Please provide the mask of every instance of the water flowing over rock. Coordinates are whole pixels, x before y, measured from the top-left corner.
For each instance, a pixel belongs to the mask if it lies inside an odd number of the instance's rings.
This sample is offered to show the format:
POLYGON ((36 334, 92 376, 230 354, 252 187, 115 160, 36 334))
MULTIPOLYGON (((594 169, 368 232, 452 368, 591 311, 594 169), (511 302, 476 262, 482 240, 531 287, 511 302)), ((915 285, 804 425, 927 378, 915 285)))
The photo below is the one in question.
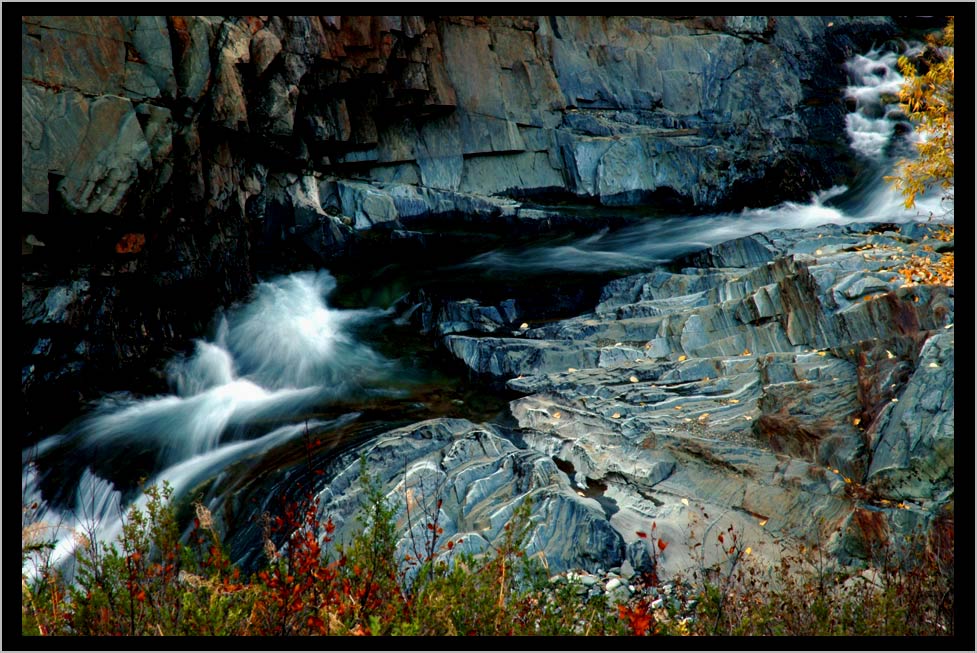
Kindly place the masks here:
MULTIPOLYGON (((853 518, 868 510, 895 540, 926 524, 953 495, 953 287, 906 284, 897 271, 914 254, 936 259, 935 226, 912 222, 906 225, 830 225, 808 230, 780 230, 730 241, 691 256, 675 267, 619 279, 608 285, 594 313, 515 333, 509 338, 446 335, 446 347, 475 372, 505 379, 509 388, 525 395, 510 405, 528 448, 562 460, 577 484, 602 487, 602 496, 616 506, 608 519, 626 543, 630 563, 637 568, 645 542, 635 534, 655 524, 658 538, 688 542, 690 529, 700 537, 732 524, 760 555, 776 559, 773 540, 805 541, 845 531, 827 543, 842 557, 865 554, 866 518, 853 518), (695 262, 719 267, 680 267, 695 262)), ((660 562, 669 573, 691 569, 689 550, 663 553, 660 562)))
POLYGON ((84 334, 64 329, 63 339, 75 341, 48 362, 35 359, 34 383, 25 384, 29 414, 44 419, 32 389, 62 377, 61 404, 76 404, 93 382, 80 376, 92 354, 113 373, 202 329, 212 308, 243 297, 264 261, 325 261, 344 253, 361 235, 410 242, 410 220, 460 215, 521 225, 547 224, 555 214, 522 206, 519 198, 545 192, 619 205, 655 199, 700 209, 738 205, 759 186, 770 203, 837 183, 851 162, 844 130, 844 59, 895 31, 885 17, 571 17, 267 16, 69 17, 23 16, 22 21, 22 250, 29 267, 44 266, 43 275, 23 278, 30 293, 46 293, 84 278, 91 282, 84 334), (138 250, 114 247, 132 233, 143 239, 138 250), (127 316, 100 308, 125 305, 127 316))
MULTIPOLYGON (((885 17, 535 17, 303 16, 23 17, 22 22, 22 381, 28 437, 60 428, 81 404, 126 385, 122 371, 170 356, 205 328, 215 308, 241 299, 268 270, 308 268, 360 253, 362 243, 421 251, 434 236, 424 226, 476 225, 497 235, 537 234, 586 219, 529 203, 537 199, 703 212, 752 206, 729 236, 684 237, 680 261, 608 283, 591 313, 557 321, 522 322, 534 309, 502 294, 490 300, 409 294, 394 307, 400 320, 437 339, 458 364, 515 392, 504 426, 441 418, 390 430, 337 455, 320 497, 345 538, 358 527, 360 455, 397 505, 401 552, 415 554, 431 514, 463 551, 486 551, 522 500, 532 502, 530 552, 558 571, 622 567, 683 573, 698 564, 686 542, 702 540, 704 565, 721 558, 714 536, 732 526, 760 557, 777 560, 784 542, 821 540, 842 560, 870 556, 872 544, 926 527, 953 498, 953 288, 904 284, 898 269, 914 254, 932 260, 951 248, 926 224, 828 224, 812 229, 773 229, 760 208, 851 181, 857 156, 878 158, 903 145, 889 138, 892 57, 871 97, 848 85, 848 76, 873 75, 871 61, 844 62, 897 31, 885 17)), ((97 415, 86 435, 92 448, 142 441, 187 487, 309 432, 290 419, 329 392, 306 389, 325 381, 336 394, 390 368, 385 359, 340 333, 322 305, 296 314, 258 304, 254 309, 279 326, 245 329, 199 347, 173 379, 180 393, 97 415)), ((613 247, 578 258, 574 270, 631 271, 674 258, 671 241, 634 249, 623 264, 613 247)), ((475 267, 537 265, 535 272, 566 272, 559 258, 584 251, 576 243, 551 252, 484 252, 475 267)), ((104 507, 122 499, 102 474, 122 465, 112 459, 71 473, 104 507)), ((818 200, 802 224, 848 221, 818 200)), ((141 389, 163 392, 167 369, 142 370, 141 389)), ((45 441, 51 461, 69 444, 61 433, 45 441)), ((26 488, 39 493, 40 473, 25 461, 26 488)), ((359 419, 352 412, 328 423, 333 428, 359 419)), ((329 289, 317 286, 307 294, 318 301, 329 289)), ((258 299, 277 291, 262 283, 258 299)))

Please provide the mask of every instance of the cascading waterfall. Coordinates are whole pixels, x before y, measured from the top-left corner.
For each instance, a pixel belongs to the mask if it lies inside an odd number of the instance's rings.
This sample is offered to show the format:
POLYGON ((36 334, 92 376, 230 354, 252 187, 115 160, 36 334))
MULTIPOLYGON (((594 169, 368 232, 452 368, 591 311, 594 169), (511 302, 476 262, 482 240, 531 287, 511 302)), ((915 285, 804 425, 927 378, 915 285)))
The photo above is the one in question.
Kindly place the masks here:
POLYGON ((853 151, 870 160, 882 160, 888 150, 898 146, 899 141, 892 138, 900 124, 907 120, 898 103, 898 95, 904 83, 904 79, 899 72, 897 66, 898 53, 873 50, 865 55, 855 55, 846 65, 853 83, 846 90, 846 97, 855 103, 855 110, 846 115, 846 127, 853 151))
POLYGON ((329 421, 302 418, 312 407, 362 391, 388 393, 377 389, 396 366, 348 334, 352 325, 378 317, 380 310, 332 310, 323 299, 336 287, 334 278, 324 271, 298 273, 258 284, 252 301, 221 316, 214 341, 197 340, 193 354, 170 361, 167 375, 177 394, 140 399, 107 397, 96 410, 68 432, 48 438, 24 453, 22 481, 25 505, 37 504, 32 516, 38 536, 56 543, 51 559, 56 564, 69 563, 80 536, 93 536, 110 543, 121 531, 122 517, 131 507, 144 508, 148 497, 140 493, 126 502, 116 484, 130 473, 134 459, 149 461, 144 470, 150 486, 168 481, 176 498, 218 474, 233 462, 263 454, 312 429, 337 428, 357 418, 354 412, 329 421), (40 496, 41 468, 57 470, 59 465, 42 464, 69 451, 98 465, 98 471, 84 466, 71 490, 66 490, 56 505, 40 496))
MULTIPOLYGON (((336 310, 324 301, 337 284, 332 276, 322 271, 298 273, 257 284, 251 301, 219 316, 214 339, 197 341, 192 354, 174 359, 167 368, 173 394, 150 398, 108 397, 85 419, 23 452, 22 477, 25 506, 35 505, 32 518, 39 538, 56 541, 52 562, 68 566, 80 532, 110 542, 120 531, 122 514, 132 506, 145 507, 146 497, 133 489, 140 475, 151 483, 170 482, 179 498, 224 472, 233 463, 256 458, 301 436, 307 428, 338 429, 358 418, 353 411, 332 420, 310 419, 316 407, 357 396, 392 396, 392 381, 404 371, 355 338, 352 329, 383 314, 378 310, 336 310), (77 469, 67 469, 66 460, 80 461, 77 469), (41 490, 48 475, 47 494, 41 490)), ((568 271, 592 273, 638 271, 729 239, 769 230, 866 221, 903 222, 945 213, 938 197, 923 197, 917 210, 905 210, 901 197, 881 177, 891 171, 897 159, 910 154, 914 136, 894 99, 902 82, 893 52, 874 50, 849 61, 851 84, 845 91, 854 106, 846 124, 852 147, 866 170, 850 187, 837 187, 813 194, 809 203, 788 202, 772 207, 706 216, 653 218, 631 227, 527 247, 499 249, 477 256, 461 267, 529 275, 568 271)), ((224 498, 210 493, 206 498, 214 510, 224 498)))
MULTIPOLYGON (((914 144, 919 138, 899 105, 898 94, 904 80, 897 67, 898 53, 888 50, 874 49, 864 55, 855 55, 846 65, 852 83, 843 91, 855 108, 846 117, 846 129, 851 147, 861 163, 862 170, 850 186, 839 186, 811 194, 810 202, 785 202, 769 208, 747 208, 735 213, 648 219, 637 225, 613 231, 607 230, 569 242, 549 243, 516 250, 502 248, 476 256, 463 267, 542 274, 563 271, 636 271, 727 240, 781 228, 808 228, 820 225, 875 221, 897 223, 930 218, 940 220, 951 206, 932 193, 917 197, 915 209, 905 209, 903 198, 883 177, 893 173, 898 160, 915 156, 914 144)), ((920 50, 916 46, 904 54, 911 55, 920 50)))

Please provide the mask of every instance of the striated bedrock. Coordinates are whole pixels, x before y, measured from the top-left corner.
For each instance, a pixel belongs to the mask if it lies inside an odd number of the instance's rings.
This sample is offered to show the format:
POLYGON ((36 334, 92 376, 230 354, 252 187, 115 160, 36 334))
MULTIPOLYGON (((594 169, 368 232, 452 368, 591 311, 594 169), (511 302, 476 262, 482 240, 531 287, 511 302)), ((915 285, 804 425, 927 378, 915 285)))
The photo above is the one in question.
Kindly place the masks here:
POLYGON ((894 24, 885 17, 538 17, 22 16, 22 213, 19 224, 23 252, 25 392, 38 387, 38 404, 28 397, 30 415, 44 415, 43 388, 65 381, 59 405, 84 399, 78 374, 93 359, 112 378, 128 363, 201 331, 214 308, 244 295, 262 264, 315 266, 348 252, 360 237, 409 243, 411 220, 462 215, 491 221, 504 231, 548 225, 556 216, 520 205, 524 196, 543 191, 614 204, 674 202, 701 209, 740 205, 762 183, 764 202, 800 196, 838 181, 850 158, 844 133, 844 59, 896 33, 894 24), (66 292, 74 298, 68 310, 37 319, 32 305, 57 302, 66 292), (45 337, 56 344, 45 356, 45 337))
POLYGON ((383 433, 358 451, 343 455, 333 464, 335 475, 319 493, 322 518, 330 517, 337 527, 336 539, 343 542, 364 529, 365 491, 360 481, 361 462, 382 486, 388 502, 395 508, 395 523, 400 536, 397 546, 401 557, 425 558, 434 528, 441 529, 433 550, 445 558, 462 551, 478 554, 501 544, 506 536, 505 528, 521 503, 531 503, 531 527, 525 544, 527 554, 542 559, 552 571, 576 568, 605 569, 623 563, 625 554, 623 540, 606 519, 605 510, 595 498, 583 496, 549 456, 517 445, 498 427, 475 424, 466 420, 440 418, 383 433), (452 548, 447 547, 448 541, 458 544, 452 548))
MULTIPOLYGON (((167 187, 186 195, 201 209, 239 208, 271 184, 287 188, 287 172, 323 181, 350 179, 446 192, 444 203, 454 203, 454 193, 486 195, 558 190, 612 204, 633 204, 657 192, 703 209, 728 204, 739 190, 763 179, 782 189, 764 196, 770 202, 803 195, 831 181, 846 155, 841 87, 846 83, 841 64, 853 51, 894 33, 894 24, 879 17, 35 17, 22 18, 23 212, 50 213, 53 203, 72 213, 130 214, 147 210, 167 187)), ((342 196, 336 207, 362 227, 385 209, 342 196)), ((410 209, 399 205, 395 215, 410 215, 410 209)), ((428 199, 427 212, 443 209, 428 199)))
MULTIPOLYGON (((445 347, 476 373, 497 377, 523 396, 509 404, 527 447, 559 460, 579 487, 600 486, 603 498, 616 507, 608 519, 625 541, 630 560, 644 550, 638 531, 648 533, 652 522, 666 542, 707 535, 706 550, 714 546, 715 534, 733 525, 759 555, 777 556, 771 546, 778 541, 825 542, 841 559, 864 558, 882 535, 897 543, 918 528, 924 530, 954 501, 953 288, 939 285, 908 285, 898 271, 913 255, 939 258, 935 226, 914 222, 906 225, 828 225, 808 230, 780 230, 734 240, 693 255, 676 266, 620 279, 607 284, 595 312, 531 329, 484 336, 445 335, 445 347)), ((693 564, 687 551, 667 549, 662 562, 670 571, 686 570, 693 564)))

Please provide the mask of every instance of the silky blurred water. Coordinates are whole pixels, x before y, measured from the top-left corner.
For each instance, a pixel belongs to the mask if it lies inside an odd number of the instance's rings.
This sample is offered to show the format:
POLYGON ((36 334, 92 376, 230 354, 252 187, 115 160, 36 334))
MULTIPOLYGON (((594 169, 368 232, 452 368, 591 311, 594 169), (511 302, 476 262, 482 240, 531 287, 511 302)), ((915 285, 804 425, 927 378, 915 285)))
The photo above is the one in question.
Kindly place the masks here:
MULTIPOLYGON (((150 483, 170 482, 177 498, 195 496, 217 511, 225 499, 217 489, 232 464, 260 475, 268 469, 262 457, 312 431, 319 433, 345 428, 361 419, 361 411, 343 409, 345 405, 405 398, 425 376, 397 355, 381 355, 357 334, 393 318, 382 309, 337 309, 326 299, 337 289, 334 277, 324 270, 300 272, 260 282, 250 300, 217 315, 212 336, 195 341, 193 351, 173 359, 167 367, 172 394, 144 397, 134 394, 106 397, 88 416, 22 453, 24 505, 37 504, 30 516, 43 536, 56 542, 52 560, 58 564, 69 561, 81 531, 111 541, 120 531, 122 514, 131 507, 145 507, 146 496, 137 489, 140 476, 150 483), (333 405, 340 414, 325 415, 333 405)), ((852 148, 862 160, 862 172, 851 184, 811 193, 810 200, 712 215, 652 217, 618 229, 604 228, 582 237, 562 236, 478 253, 464 263, 438 267, 437 261, 425 261, 427 275, 483 274, 538 275, 625 273, 644 270, 684 254, 734 238, 771 230, 868 221, 901 222, 943 215, 946 208, 937 196, 924 196, 916 209, 906 210, 901 197, 882 179, 902 156, 912 152, 912 130, 896 128, 904 120, 894 99, 902 82, 893 52, 875 50, 848 61, 851 84, 844 92, 855 104, 845 123, 852 148)))

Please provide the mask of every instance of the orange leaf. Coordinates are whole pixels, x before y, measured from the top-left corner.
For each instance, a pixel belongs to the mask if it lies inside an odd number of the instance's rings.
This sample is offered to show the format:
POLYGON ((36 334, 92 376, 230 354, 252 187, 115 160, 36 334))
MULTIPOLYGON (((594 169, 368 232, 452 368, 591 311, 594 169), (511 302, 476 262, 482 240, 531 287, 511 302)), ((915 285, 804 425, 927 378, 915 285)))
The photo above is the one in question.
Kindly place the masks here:
POLYGON ((664 552, 668 545, 668 542, 660 538, 659 538, 657 543, 658 547, 661 552, 664 552))
POLYGON ((115 251, 120 254, 135 253, 139 252, 145 244, 145 236, 140 233, 127 233, 121 237, 115 246, 115 251))

